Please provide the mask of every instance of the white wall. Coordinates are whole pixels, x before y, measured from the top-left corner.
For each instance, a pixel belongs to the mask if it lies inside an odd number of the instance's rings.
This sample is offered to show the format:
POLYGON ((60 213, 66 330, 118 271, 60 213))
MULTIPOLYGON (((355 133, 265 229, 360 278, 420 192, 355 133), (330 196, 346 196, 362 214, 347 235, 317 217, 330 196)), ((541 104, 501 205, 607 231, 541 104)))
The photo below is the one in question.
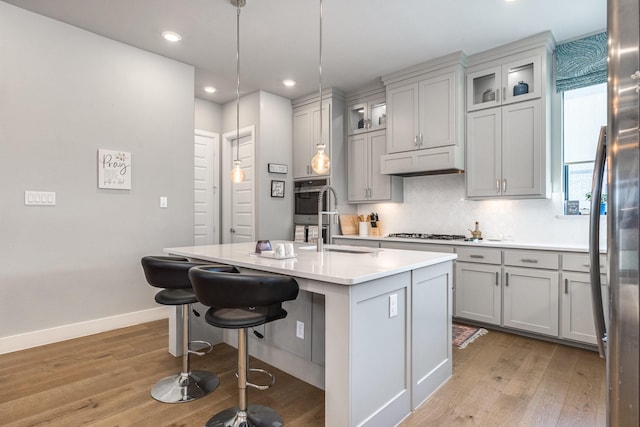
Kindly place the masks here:
MULTIPOLYGON (((479 221, 483 237, 496 237, 501 236, 515 240, 546 243, 568 243, 586 245, 588 241, 588 216, 561 217, 563 202, 561 193, 554 193, 550 199, 472 201, 465 199, 464 174, 453 174, 404 178, 404 203, 368 204, 358 206, 358 214, 365 214, 376 211, 383 222, 385 234, 399 232, 462 234, 469 236, 475 221, 479 221)), ((606 228, 604 221, 601 226, 601 241, 605 242, 606 228)))
POLYGON ((199 98, 195 98, 195 129, 215 133, 221 133, 222 123, 222 107, 218 104, 199 98))
POLYGON ((156 291, 146 283, 140 264, 142 255, 160 253, 163 247, 193 244, 193 184, 194 74, 192 67, 118 43, 79 29, 0 2, 0 183, 0 352, 6 349, 7 337, 158 308, 152 297, 156 291), (132 152, 132 187, 130 191, 97 189, 97 152, 99 148, 132 152), (56 191, 56 207, 24 206, 24 190, 56 191), (168 197, 169 209, 159 209, 160 195, 168 197))

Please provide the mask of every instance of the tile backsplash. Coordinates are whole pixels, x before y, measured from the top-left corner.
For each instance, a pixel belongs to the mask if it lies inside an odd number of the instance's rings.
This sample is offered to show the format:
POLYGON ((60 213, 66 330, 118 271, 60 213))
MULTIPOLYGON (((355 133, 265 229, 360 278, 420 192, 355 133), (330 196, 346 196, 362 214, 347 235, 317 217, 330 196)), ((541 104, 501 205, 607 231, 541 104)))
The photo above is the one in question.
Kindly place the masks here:
MULTIPOLYGON (((562 194, 554 193, 550 199, 507 200, 503 199, 476 201, 465 199, 464 174, 450 174, 404 178, 404 203, 363 204, 358 206, 358 213, 365 215, 373 211, 377 212, 384 225, 384 233, 405 232, 458 234, 470 235, 469 229, 474 229, 475 221, 479 221, 479 227, 484 238, 501 238, 511 240, 546 243, 588 244, 588 216, 562 216, 563 208, 562 194)), ((601 222, 601 242, 606 242, 606 220, 601 222)))

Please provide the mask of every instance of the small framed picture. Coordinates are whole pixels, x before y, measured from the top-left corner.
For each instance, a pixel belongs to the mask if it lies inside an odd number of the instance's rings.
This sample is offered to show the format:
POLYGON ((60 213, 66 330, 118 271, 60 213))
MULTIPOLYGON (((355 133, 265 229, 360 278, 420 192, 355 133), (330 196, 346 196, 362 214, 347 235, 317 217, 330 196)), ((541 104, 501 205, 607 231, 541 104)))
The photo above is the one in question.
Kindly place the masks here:
POLYGON ((566 215, 580 215, 579 202, 580 201, 574 200, 568 200, 564 203, 566 203, 566 215))
POLYGON ((285 198, 284 197, 284 193, 285 181, 273 180, 271 182, 271 197, 285 198))

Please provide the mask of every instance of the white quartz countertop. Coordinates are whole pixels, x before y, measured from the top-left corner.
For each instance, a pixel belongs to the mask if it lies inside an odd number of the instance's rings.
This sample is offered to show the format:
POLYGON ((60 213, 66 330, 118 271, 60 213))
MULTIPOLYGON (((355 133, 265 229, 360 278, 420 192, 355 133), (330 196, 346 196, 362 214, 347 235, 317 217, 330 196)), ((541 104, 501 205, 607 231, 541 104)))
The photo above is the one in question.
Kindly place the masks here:
MULTIPOLYGON (((314 245, 307 243, 294 243, 295 258, 283 259, 267 258, 254 254, 255 243, 242 243, 165 248, 163 252, 197 259, 234 265, 240 267, 345 285, 353 285, 419 268, 454 260, 458 256, 454 254, 388 249, 379 249, 337 245, 325 245, 325 252, 317 252, 314 245), (330 249, 353 251, 361 251, 365 253, 355 253, 332 251, 330 249)), ((272 246, 283 241, 271 241, 272 246)))
MULTIPOLYGON (((459 240, 446 240, 424 239, 400 238, 394 237, 372 236, 346 235, 337 235, 333 238, 360 240, 381 241, 390 241, 411 243, 438 244, 453 246, 493 247, 495 248, 518 249, 546 250, 553 251, 582 252, 588 252, 588 246, 574 243, 551 243, 535 242, 512 240, 500 240, 484 239, 478 242, 459 240)), ((606 248, 600 247, 600 253, 606 253, 606 248)))

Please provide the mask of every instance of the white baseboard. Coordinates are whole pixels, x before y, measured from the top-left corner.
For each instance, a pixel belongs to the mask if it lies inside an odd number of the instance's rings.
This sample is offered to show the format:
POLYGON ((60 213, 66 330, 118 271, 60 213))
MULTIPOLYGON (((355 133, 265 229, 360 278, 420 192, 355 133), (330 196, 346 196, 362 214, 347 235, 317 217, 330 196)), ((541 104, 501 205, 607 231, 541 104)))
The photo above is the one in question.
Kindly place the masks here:
POLYGON ((120 328, 162 319, 168 318, 171 307, 161 307, 113 316, 40 330, 0 338, 0 354, 2 354, 85 336, 120 328))

